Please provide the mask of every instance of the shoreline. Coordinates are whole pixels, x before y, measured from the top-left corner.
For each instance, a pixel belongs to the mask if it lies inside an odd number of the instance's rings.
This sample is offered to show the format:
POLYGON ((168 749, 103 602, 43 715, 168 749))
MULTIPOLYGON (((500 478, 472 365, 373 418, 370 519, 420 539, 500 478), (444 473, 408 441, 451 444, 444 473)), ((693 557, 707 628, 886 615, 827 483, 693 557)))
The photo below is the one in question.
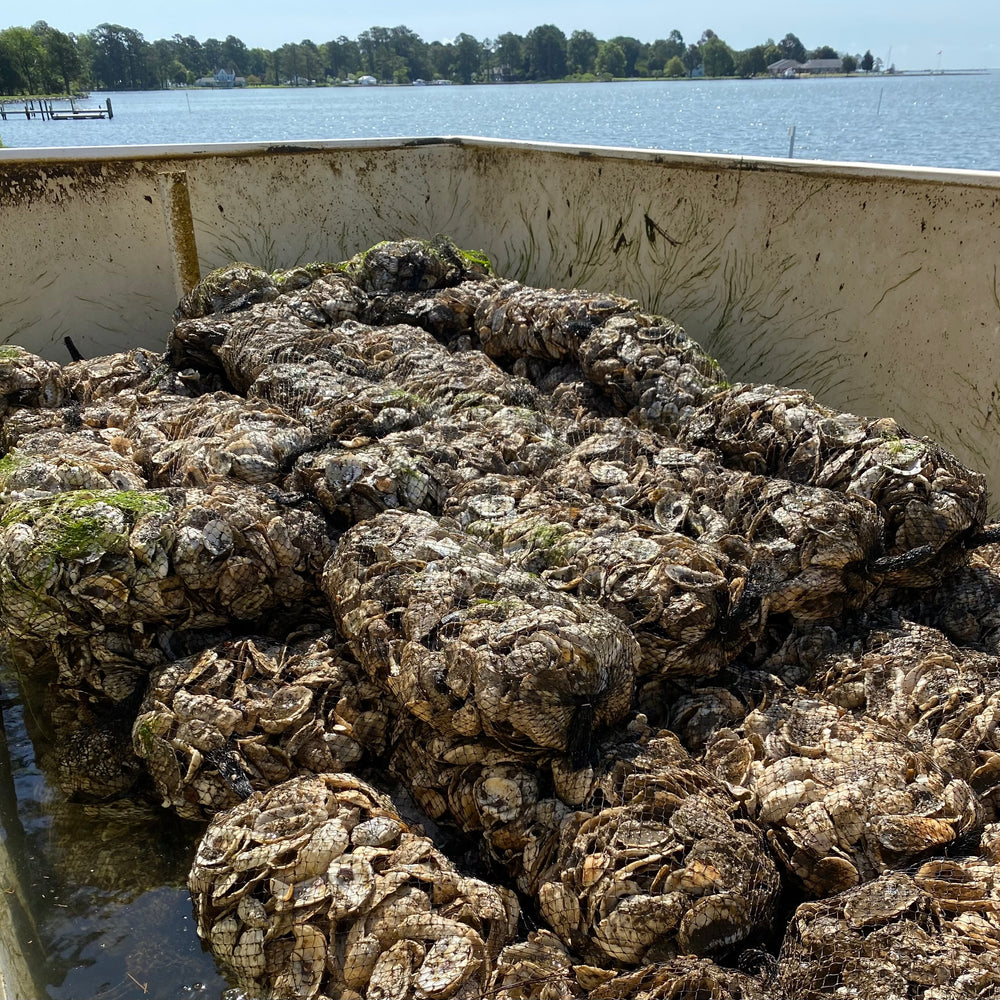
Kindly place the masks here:
MULTIPOLYGON (((863 79, 883 79, 925 77, 984 76, 994 73, 994 68, 899 70, 892 73, 826 73, 804 74, 787 78, 768 74, 751 77, 726 76, 712 77, 629 77, 606 79, 591 79, 565 78, 540 81, 486 81, 467 84, 453 83, 454 86, 486 87, 499 86, 544 86, 553 84, 658 83, 726 81, 752 82, 778 80, 863 79)), ((301 90, 355 87, 360 85, 354 83, 336 81, 327 83, 299 86, 280 84, 262 84, 240 88, 222 88, 187 86, 156 88, 163 91, 208 92, 220 89, 231 90, 301 90)), ((34 100, 50 100, 69 101, 72 97, 64 95, 0 95, 0 104, 24 103, 34 100)), ((380 88, 409 88, 415 84, 379 83, 372 86, 380 88)), ((129 93, 150 92, 144 90, 109 90, 100 93, 129 93)), ((74 94, 71 99, 78 100, 87 99, 90 94, 74 94)))

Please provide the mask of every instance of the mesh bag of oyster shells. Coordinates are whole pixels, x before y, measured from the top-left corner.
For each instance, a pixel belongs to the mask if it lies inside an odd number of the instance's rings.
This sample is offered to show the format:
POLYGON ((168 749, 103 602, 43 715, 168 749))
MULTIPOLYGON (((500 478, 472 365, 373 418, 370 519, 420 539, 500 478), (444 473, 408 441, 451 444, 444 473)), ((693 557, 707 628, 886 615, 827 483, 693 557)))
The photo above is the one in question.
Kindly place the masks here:
POLYGON ((720 966, 710 959, 688 955, 626 971, 579 963, 552 932, 543 930, 530 933, 527 940, 508 946, 499 956, 489 997, 504 1000, 546 1000, 551 997, 567 1000, 586 997, 590 1000, 694 1000, 775 1000, 771 968, 750 972, 720 966))
POLYGON ((313 446, 312 433, 307 427, 278 408, 258 399, 247 399, 230 393, 218 391, 192 399, 166 394, 136 396, 122 431, 128 435, 148 472, 150 484, 157 487, 184 486, 203 488, 227 478, 253 484, 272 483, 281 480, 296 457, 313 446))
POLYGON ((490 858, 492 867, 528 898, 537 898, 539 880, 550 865, 563 823, 576 808, 582 808, 593 790, 593 769, 589 764, 578 769, 564 755, 520 752, 480 734, 472 737, 443 735, 416 717, 404 715, 394 728, 389 768, 423 811, 440 829, 455 828, 463 834, 475 836, 490 858))
POLYGON ((767 832, 769 842, 788 874, 813 897, 827 896, 870 880, 929 851, 942 850, 982 825, 982 806, 967 780, 938 763, 928 745, 915 741, 895 726, 883 724, 865 716, 856 718, 823 699, 800 699, 777 702, 749 714, 737 730, 721 729, 708 742, 704 762, 745 803, 749 813, 767 832))
POLYGON ((20 347, 12 345, 2 345, 0 349, 0 419, 4 418, 11 412, 21 407, 34 408, 52 408, 62 406, 70 397, 60 366, 56 363, 42 358, 20 347))
POLYGON ((544 475, 545 486, 521 489, 505 480, 473 481, 452 491, 444 509, 471 533, 483 538, 520 568, 540 575, 552 588, 597 602, 631 627, 643 650, 640 674, 714 674, 761 633, 771 614, 786 614, 793 620, 834 620, 847 608, 862 606, 875 588, 859 569, 877 547, 879 520, 873 506, 837 493, 711 469, 712 461, 674 451, 656 456, 663 464, 628 466, 609 448, 611 435, 601 435, 599 441, 587 441, 544 475), (620 486, 613 501, 594 478, 620 486))
POLYGON ((539 909, 558 938, 592 965, 602 966, 651 964, 683 955, 709 956, 724 953, 769 930, 779 889, 779 876, 758 827, 743 815, 739 802, 666 731, 645 731, 638 725, 630 743, 618 740, 603 765, 595 769, 593 798, 564 822, 551 864, 539 882, 539 909))
POLYGON ((345 773, 291 779, 214 817, 199 845, 189 878, 199 934, 240 987, 269 996, 441 997, 484 995, 498 955, 513 939, 519 912, 514 894, 460 874, 426 837, 410 831, 387 798, 365 783, 345 773))
POLYGON ((885 517, 885 547, 887 556, 901 557, 898 565, 888 564, 885 578, 894 585, 927 586, 936 583, 942 567, 965 560, 964 543, 974 540, 984 525, 987 512, 986 477, 967 469, 936 443, 908 436, 891 418, 873 419, 837 412, 821 405, 808 392, 768 386, 735 385, 714 397, 685 421, 679 438, 683 445, 713 448, 730 466, 848 492, 870 499, 885 517), (939 554, 944 563, 926 564, 939 554))
POLYGON ((642 312, 635 301, 581 290, 536 289, 511 282, 505 284, 481 302, 476 313, 476 331, 483 350, 525 374, 560 406, 558 381, 581 382, 596 390, 596 395, 579 387, 573 393, 583 408, 602 413, 606 406, 638 423, 676 434, 689 413, 712 397, 725 377, 718 363, 689 338, 681 327, 667 318, 642 312))
POLYGON ((402 322, 458 333, 469 325, 466 317, 474 307, 475 283, 488 280, 491 270, 485 256, 461 250, 442 237, 428 242, 413 240, 382 243, 340 265, 319 264, 272 275, 244 264, 234 264, 210 273, 181 303, 174 317, 178 320, 167 347, 174 365, 225 367, 235 386, 248 384, 263 362, 292 361, 315 355, 328 360, 343 359, 343 354, 319 327, 352 319, 375 323, 402 322), (260 320, 237 331, 229 324, 241 310, 253 310, 254 305, 260 320), (270 346, 259 335, 263 327, 270 346))
MULTIPOLYGON (((465 408, 443 416, 430 416, 411 429, 390 432, 375 442, 364 436, 352 442, 334 444, 301 457, 285 485, 313 496, 338 523, 356 523, 382 511, 396 508, 440 513, 448 497, 465 484, 480 482, 484 476, 532 477, 557 464, 569 449, 565 439, 577 428, 573 422, 514 407, 492 408, 486 405, 465 408)), ((413 411, 395 408, 398 416, 413 411)), ((401 396, 394 401, 401 406, 407 401, 401 396)))
MULTIPOLYGON (((270 611, 308 605, 318 597, 317 579, 331 548, 324 522, 307 511, 282 507, 248 485, 238 489, 219 486, 210 494, 194 490, 138 491, 71 491, 9 504, 0 516, 0 605, 5 629, 12 635, 59 645, 71 637, 98 638, 105 629, 127 628, 141 637, 144 627, 204 628, 237 620, 252 620, 270 611)), ((64 683, 77 681, 70 663, 64 683)))
POLYGON ((476 314, 477 329, 484 351, 496 357, 576 360, 584 376, 614 400, 617 410, 637 423, 677 434, 683 446, 712 448, 733 468, 848 492, 871 499, 886 518, 885 554, 901 558, 883 569, 890 583, 931 586, 940 570, 926 566, 943 548, 958 545, 958 551, 944 554, 953 563, 963 559, 962 544, 976 536, 986 520, 986 479, 964 467, 935 443, 910 437, 891 419, 863 418, 825 408, 807 392, 770 386, 728 385, 720 368, 670 320, 638 312, 629 301, 577 291, 537 290, 509 283, 484 300, 476 314))
POLYGON ((354 653, 375 681, 385 686, 406 709, 444 733, 471 736, 483 732, 529 747, 553 748, 578 758, 587 754, 592 726, 606 726, 622 718, 629 709, 639 649, 629 629, 602 608, 550 590, 541 580, 510 566, 468 535, 427 515, 387 512, 346 532, 323 574, 323 587, 354 653))
POLYGON ((895 1000, 898 996, 931 1000, 994 997, 1000 993, 1000 937, 994 920, 993 865, 981 859, 930 861, 912 873, 894 872, 825 900, 801 904, 792 916, 780 953, 778 976, 781 995, 793 1000, 816 1000, 831 996, 851 997, 860 1000, 895 1000))
POLYGON ((981 547, 971 555, 968 562, 951 573, 943 574, 935 587, 888 594, 885 599, 907 619, 929 625, 941 630, 954 643, 987 651, 1000 656, 1000 545, 989 544, 981 547))
POLYGON ((9 439, 7 452, 0 461, 0 507, 17 499, 28 499, 51 493, 81 490, 132 491, 147 489, 148 481, 134 453, 133 443, 116 428, 67 428, 61 420, 59 426, 30 428, 20 425, 15 443, 9 439))
POLYGON ((164 804, 186 818, 202 820, 245 799, 254 789, 265 790, 299 774, 345 771, 365 765, 384 751, 390 715, 383 695, 352 658, 340 637, 327 635, 281 642, 264 637, 244 638, 168 664, 154 670, 132 731, 135 753, 144 760, 164 804))

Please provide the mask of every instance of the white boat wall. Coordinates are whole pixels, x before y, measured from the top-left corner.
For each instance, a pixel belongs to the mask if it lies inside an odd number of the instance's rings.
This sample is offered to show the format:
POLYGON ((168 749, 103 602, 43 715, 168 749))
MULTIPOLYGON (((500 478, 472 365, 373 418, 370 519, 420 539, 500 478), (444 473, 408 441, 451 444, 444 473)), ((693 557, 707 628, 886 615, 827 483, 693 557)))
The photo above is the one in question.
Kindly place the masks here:
POLYGON ((68 335, 85 355, 163 344, 180 291, 200 273, 235 259, 275 269, 313 260, 340 260, 382 239, 443 233, 469 249, 485 249, 501 273, 530 283, 618 291, 679 322, 717 358, 732 379, 804 386, 831 406, 864 414, 891 414, 912 433, 934 436, 998 486, 1000 471, 1000 377, 1000 173, 717 156, 450 137, 446 138, 191 146, 0 150, 0 343, 17 343, 53 359, 68 359, 63 340, 68 335))
POLYGON ((274 269, 310 261, 343 259, 381 239, 443 233, 465 248, 485 250, 502 274, 534 284, 618 291, 679 322, 719 361, 732 379, 806 387, 830 406, 865 414, 891 414, 912 433, 933 436, 1000 485, 1000 173, 718 156, 451 137, 445 138, 192 146, 0 150, 0 343, 16 343, 49 357, 69 360, 63 341, 68 335, 86 356, 164 343, 178 295, 201 273, 235 259, 274 269))

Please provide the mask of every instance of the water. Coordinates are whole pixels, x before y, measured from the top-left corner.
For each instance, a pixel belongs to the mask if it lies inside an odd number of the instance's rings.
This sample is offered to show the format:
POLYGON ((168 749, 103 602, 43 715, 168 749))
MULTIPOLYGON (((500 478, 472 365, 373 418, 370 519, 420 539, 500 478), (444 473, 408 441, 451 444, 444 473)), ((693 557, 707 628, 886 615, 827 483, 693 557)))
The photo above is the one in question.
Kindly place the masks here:
POLYGON ((110 121, 43 122, 12 119, 0 123, 0 138, 6 146, 18 147, 350 139, 396 136, 476 135, 489 137, 683 151, 787 157, 790 127, 795 126, 794 157, 974 169, 1000 170, 1000 131, 992 126, 1000 117, 1000 71, 988 74, 747 81, 688 81, 581 84, 168 91, 90 95, 87 107, 111 97, 116 116, 110 121))
POLYGON ((23 899, 28 915, 18 933, 36 986, 34 997, 52 1000, 167 1000, 171 998, 214 1000, 226 994, 227 984, 198 940, 186 878, 201 829, 156 806, 123 801, 99 806, 68 802, 39 765, 47 746, 44 721, 35 713, 42 694, 30 689, 20 693, 16 673, 0 652, 0 835, 20 883, 19 896, 7 906, 17 925, 23 899))

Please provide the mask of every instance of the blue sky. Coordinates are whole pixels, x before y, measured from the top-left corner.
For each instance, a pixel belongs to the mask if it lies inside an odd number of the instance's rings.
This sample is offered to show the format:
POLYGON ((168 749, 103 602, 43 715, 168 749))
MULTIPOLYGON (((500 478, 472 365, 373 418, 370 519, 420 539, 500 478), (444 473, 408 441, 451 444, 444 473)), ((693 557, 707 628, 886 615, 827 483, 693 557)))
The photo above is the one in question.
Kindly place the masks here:
POLYGON ((235 34, 249 46, 273 47, 307 38, 319 43, 344 35, 352 38, 373 25, 406 25, 427 41, 446 40, 463 31, 482 39, 508 31, 523 34, 539 24, 554 23, 568 35, 575 29, 588 29, 602 39, 627 34, 649 42, 677 28, 688 42, 694 41, 709 27, 737 50, 793 31, 809 49, 828 44, 840 52, 862 53, 867 49, 901 69, 1000 67, 1000 4, 995 0, 841 0, 839 4, 778 0, 763 4, 742 0, 710 0, 706 3, 669 5, 651 0, 507 0, 502 4, 415 4, 390 0, 372 4, 276 4, 271 0, 242 0, 236 3, 174 0, 168 4, 138 4, 131 0, 104 0, 90 5, 73 0, 51 0, 35 7, 21 8, 21 19, 8 22, 28 26, 40 18, 62 31, 84 32, 102 22, 118 23, 141 31, 148 41, 178 33, 203 39, 235 34))

